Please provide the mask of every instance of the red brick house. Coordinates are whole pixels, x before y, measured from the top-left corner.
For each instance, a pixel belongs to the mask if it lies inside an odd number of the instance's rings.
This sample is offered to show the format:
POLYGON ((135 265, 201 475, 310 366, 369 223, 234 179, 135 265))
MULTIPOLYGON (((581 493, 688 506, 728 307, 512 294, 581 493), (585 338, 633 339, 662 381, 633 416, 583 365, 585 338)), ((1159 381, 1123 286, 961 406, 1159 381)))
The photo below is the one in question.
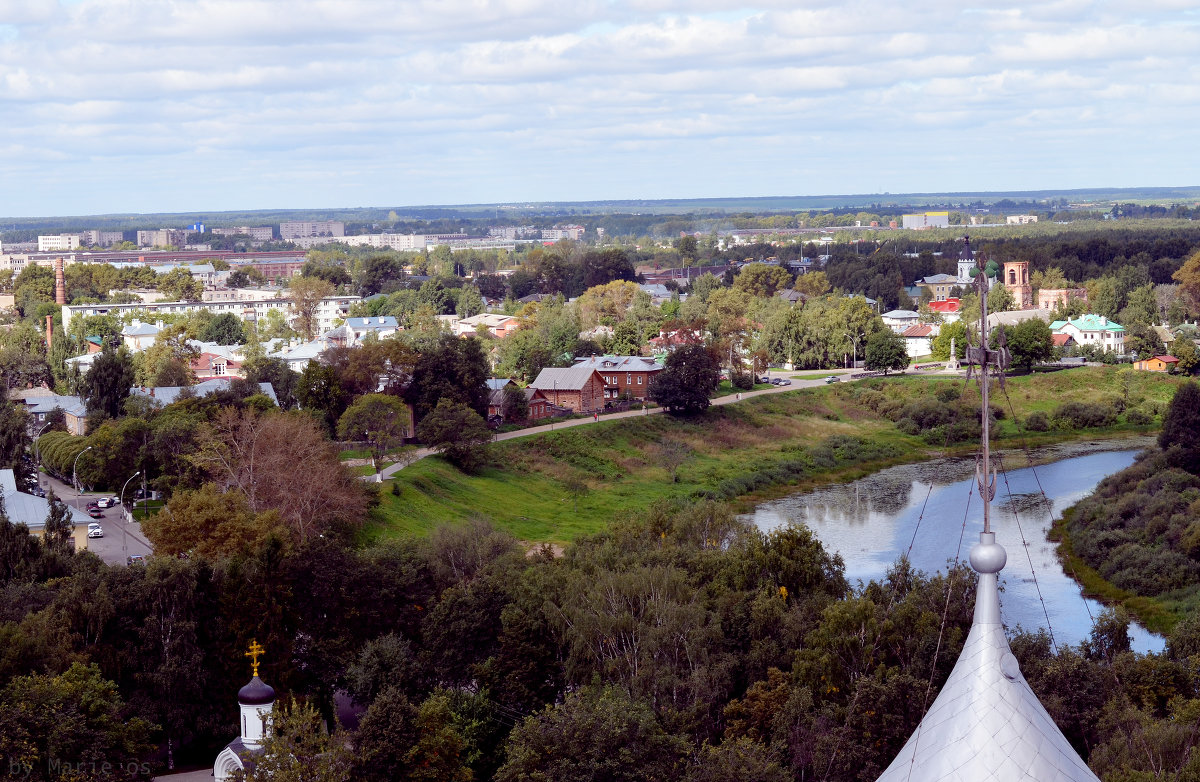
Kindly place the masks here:
POLYGON ((626 393, 638 400, 646 400, 649 383, 655 375, 663 370, 664 366, 653 359, 639 356, 593 356, 576 360, 575 367, 590 368, 598 372, 604 380, 605 391, 604 398, 608 400, 614 400, 626 393))
POLYGON ((551 405, 568 408, 577 413, 601 412, 604 408, 606 385, 598 370, 586 367, 575 366, 568 368, 544 368, 528 387, 541 392, 544 397, 551 405))

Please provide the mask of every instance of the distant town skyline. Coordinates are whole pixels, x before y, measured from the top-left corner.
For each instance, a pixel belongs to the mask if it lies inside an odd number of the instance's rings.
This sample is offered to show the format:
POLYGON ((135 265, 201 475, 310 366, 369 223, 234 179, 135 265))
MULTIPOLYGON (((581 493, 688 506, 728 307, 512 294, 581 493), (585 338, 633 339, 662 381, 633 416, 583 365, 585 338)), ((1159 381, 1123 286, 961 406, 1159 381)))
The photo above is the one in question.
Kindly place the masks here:
POLYGON ((1195 1, 1152 0, 1133 7, 1077 0, 1018 7, 993 0, 965 7, 948 3, 814 2, 691 0, 587 0, 566 4, 544 0, 442 0, 438 3, 276 0, 0 0, 0 101, 7 119, 0 128, 0 215, 15 216, 620 199, 1179 186, 1200 182, 1193 141, 1200 112, 1200 8, 1195 1))

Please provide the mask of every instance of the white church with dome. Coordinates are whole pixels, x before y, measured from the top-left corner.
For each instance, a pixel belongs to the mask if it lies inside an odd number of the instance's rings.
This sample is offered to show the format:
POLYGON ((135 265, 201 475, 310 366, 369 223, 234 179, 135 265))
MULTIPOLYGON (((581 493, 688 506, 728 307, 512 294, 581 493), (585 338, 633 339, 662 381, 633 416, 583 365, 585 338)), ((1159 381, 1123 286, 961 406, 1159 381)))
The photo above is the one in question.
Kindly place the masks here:
POLYGON ((248 656, 252 657, 252 679, 238 691, 240 718, 240 735, 228 744, 219 754, 214 764, 213 776, 217 782, 228 782, 237 771, 253 771, 256 757, 263 751, 262 744, 270 729, 270 716, 276 696, 275 690, 258 677, 258 657, 264 650, 257 642, 252 642, 248 656))

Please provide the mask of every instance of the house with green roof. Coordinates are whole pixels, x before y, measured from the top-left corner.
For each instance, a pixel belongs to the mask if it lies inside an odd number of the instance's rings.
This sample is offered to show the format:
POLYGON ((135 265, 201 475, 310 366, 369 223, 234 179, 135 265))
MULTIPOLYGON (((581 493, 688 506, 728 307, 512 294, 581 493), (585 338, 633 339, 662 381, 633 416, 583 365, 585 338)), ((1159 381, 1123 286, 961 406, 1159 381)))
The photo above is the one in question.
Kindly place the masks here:
POLYGON ((1050 325, 1051 333, 1071 336, 1079 346, 1092 345, 1099 350, 1105 350, 1120 354, 1125 353, 1125 328, 1103 316, 1092 314, 1085 314, 1078 318, 1054 321, 1050 325))

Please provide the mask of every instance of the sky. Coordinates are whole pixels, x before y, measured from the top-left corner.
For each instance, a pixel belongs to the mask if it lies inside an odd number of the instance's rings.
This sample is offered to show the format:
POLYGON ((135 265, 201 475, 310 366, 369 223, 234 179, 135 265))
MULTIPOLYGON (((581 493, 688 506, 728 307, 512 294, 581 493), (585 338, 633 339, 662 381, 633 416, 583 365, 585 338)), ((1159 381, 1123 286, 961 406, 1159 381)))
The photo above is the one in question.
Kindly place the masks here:
POLYGON ((1200 114, 1200 0, 1006 2, 689 0, 0 0, 0 216, 592 200, 1200 185, 1196 140, 1200 114))

